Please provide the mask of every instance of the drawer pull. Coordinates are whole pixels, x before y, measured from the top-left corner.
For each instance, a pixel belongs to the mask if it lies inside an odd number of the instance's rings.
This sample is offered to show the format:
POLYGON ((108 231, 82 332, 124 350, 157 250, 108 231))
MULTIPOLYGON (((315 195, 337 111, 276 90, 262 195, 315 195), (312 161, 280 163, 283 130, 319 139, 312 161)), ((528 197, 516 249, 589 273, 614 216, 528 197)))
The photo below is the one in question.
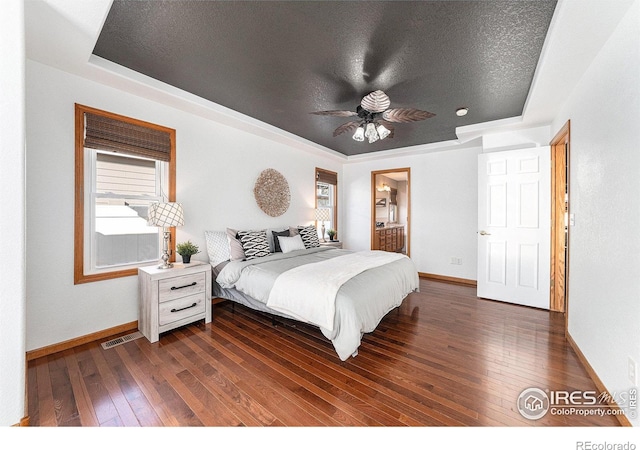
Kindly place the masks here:
POLYGON ((197 304, 195 301, 194 303, 189 306, 188 306, 181 308, 178 309, 174 308, 169 311, 171 312, 177 312, 191 308, 192 308, 198 305, 197 304))
POLYGON ((195 281, 190 284, 182 286, 176 287, 171 287, 171 290, 175 290, 184 288, 189 287, 195 286, 198 283, 196 282, 195 281))

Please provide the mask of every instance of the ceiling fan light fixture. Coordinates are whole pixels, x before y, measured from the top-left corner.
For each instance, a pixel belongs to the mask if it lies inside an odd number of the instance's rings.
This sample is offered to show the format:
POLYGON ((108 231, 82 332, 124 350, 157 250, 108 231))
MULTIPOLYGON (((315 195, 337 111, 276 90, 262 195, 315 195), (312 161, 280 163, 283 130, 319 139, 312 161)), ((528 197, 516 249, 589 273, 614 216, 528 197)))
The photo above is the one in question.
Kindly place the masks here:
POLYGON ((435 114, 414 108, 389 108, 390 101, 387 95, 381 90, 372 92, 364 97, 354 111, 340 110, 333 110, 317 111, 310 113, 316 115, 342 117, 357 117, 357 119, 344 123, 334 130, 333 135, 335 137, 347 132, 355 131, 352 137, 355 141, 362 142, 366 139, 371 143, 387 138, 393 138, 395 134, 395 123, 406 123, 424 120, 435 116, 435 114))
POLYGON ((379 136, 380 140, 385 139, 390 134, 390 130, 389 130, 382 124, 378 124, 377 127, 377 132, 379 136))
POLYGON ((353 139, 360 142, 364 141, 365 135, 364 127, 361 124, 356 130, 353 136, 353 139))
POLYGON ((468 108, 466 107, 461 107, 456 110, 456 115, 460 117, 465 116, 468 112, 468 108))
POLYGON ((368 122, 370 123, 367 123, 365 132, 364 136, 368 139, 369 143, 373 143, 379 140, 379 136, 374 124, 372 122, 368 122))

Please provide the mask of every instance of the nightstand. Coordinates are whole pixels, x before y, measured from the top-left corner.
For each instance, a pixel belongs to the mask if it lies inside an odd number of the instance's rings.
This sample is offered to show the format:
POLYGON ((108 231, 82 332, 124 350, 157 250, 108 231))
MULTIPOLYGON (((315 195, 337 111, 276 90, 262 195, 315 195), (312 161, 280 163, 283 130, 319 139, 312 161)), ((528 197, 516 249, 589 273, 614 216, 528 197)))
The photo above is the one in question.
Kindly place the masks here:
POLYGON ((320 241, 320 246, 326 246, 342 249, 342 242, 338 241, 328 241, 324 242, 320 241))
POLYGON ((139 292, 139 315, 138 328, 150 342, 158 342, 160 333, 188 324, 201 319, 205 319, 205 324, 211 322, 212 317, 211 294, 211 287, 212 277, 210 264, 195 261, 189 264, 175 263, 172 269, 158 269, 157 266, 144 267, 138 268, 139 292))

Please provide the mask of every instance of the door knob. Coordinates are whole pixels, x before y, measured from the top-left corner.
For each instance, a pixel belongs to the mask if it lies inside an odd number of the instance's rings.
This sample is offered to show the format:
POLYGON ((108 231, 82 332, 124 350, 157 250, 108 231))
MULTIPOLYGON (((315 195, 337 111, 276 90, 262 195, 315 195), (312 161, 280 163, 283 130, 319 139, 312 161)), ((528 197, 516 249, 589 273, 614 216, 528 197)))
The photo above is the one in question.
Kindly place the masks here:
POLYGON ((489 233, 483 230, 482 229, 479 233, 479 234, 484 236, 485 235, 491 235, 491 233, 489 233))

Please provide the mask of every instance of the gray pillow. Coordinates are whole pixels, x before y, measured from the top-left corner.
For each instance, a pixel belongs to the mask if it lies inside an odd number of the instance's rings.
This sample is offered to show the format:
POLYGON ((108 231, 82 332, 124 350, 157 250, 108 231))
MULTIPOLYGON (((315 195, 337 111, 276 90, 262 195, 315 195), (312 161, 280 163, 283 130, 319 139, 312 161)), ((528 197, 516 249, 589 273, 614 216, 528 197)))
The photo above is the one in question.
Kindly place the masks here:
POLYGON ((277 252, 282 252, 278 237, 281 236, 286 237, 290 237, 290 231, 288 228, 287 230, 281 231, 272 231, 274 246, 274 253, 277 252))
POLYGON ((270 252, 273 253, 275 252, 275 248, 274 237, 272 233, 272 231, 280 232, 288 229, 288 227, 276 227, 272 228, 269 228, 265 230, 267 234, 267 239, 269 243, 270 252))
POLYGON ((229 242, 230 252, 230 260, 234 261, 235 260, 245 260, 245 255, 244 250, 241 243, 238 239, 238 231, 233 229, 227 228, 226 233, 227 231, 227 238, 229 242))

